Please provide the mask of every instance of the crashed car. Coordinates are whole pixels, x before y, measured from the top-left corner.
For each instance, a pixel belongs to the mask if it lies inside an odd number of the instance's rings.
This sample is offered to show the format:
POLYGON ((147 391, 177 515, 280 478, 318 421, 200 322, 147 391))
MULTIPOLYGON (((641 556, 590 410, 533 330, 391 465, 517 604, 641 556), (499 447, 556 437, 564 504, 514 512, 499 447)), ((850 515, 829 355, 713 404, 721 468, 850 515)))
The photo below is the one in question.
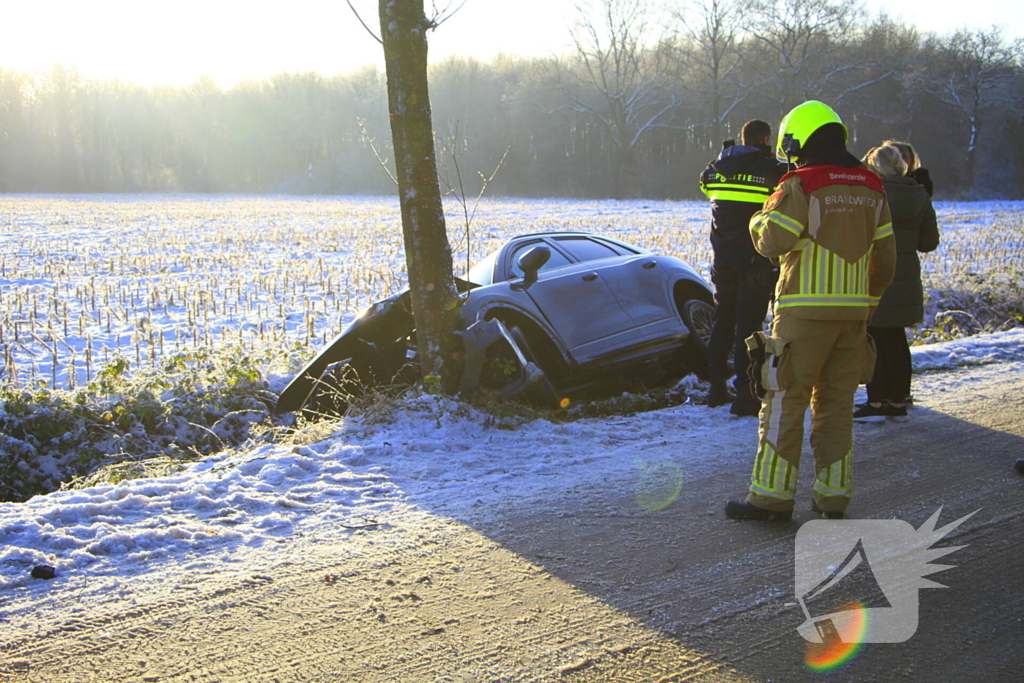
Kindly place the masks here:
MULTIPOLYGON (((677 258, 659 255, 615 239, 579 232, 553 232, 518 235, 478 263, 458 285, 462 300, 454 333, 462 339, 460 395, 470 399, 498 400, 521 398, 547 404, 565 404, 565 398, 597 398, 628 390, 641 390, 677 381, 690 372, 704 378, 707 365, 707 343, 714 316, 712 288, 690 265, 677 258)), ((349 400, 369 386, 414 383, 418 378, 415 329, 408 290, 373 304, 300 372, 281 393, 275 410, 280 414, 301 409, 311 414, 337 414, 343 412, 349 400)))

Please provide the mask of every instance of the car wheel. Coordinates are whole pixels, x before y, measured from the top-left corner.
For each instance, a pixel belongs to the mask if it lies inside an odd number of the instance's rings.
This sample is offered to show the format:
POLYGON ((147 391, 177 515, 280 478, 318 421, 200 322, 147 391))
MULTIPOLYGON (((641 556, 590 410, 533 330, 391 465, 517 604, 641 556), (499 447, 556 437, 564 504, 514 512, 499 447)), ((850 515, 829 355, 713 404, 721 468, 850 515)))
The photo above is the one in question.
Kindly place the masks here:
POLYGON ((692 299, 685 302, 680 310, 683 321, 690 333, 685 350, 687 364, 700 379, 707 379, 708 369, 708 345, 714 321, 715 308, 704 301, 696 299, 692 299))

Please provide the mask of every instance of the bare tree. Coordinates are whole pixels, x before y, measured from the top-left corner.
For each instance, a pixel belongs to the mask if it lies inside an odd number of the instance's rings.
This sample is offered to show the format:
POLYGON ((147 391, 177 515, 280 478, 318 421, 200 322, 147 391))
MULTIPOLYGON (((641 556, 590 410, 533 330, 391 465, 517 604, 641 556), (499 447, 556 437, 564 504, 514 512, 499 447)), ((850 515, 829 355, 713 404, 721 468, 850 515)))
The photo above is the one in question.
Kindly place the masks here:
POLYGON ((1015 96, 1013 85, 1018 74, 1017 66, 1024 53, 1024 40, 1006 42, 999 27, 986 30, 957 30, 938 46, 940 70, 926 92, 953 109, 966 119, 969 127, 969 134, 965 152, 965 180, 967 187, 973 189, 976 183, 976 163, 979 140, 988 115, 993 109, 1012 106, 1015 96))
POLYGON ((734 108, 744 100, 749 92, 738 80, 740 61, 741 12, 736 0, 687 0, 671 12, 681 28, 672 52, 683 72, 698 83, 701 98, 706 104, 708 121, 711 127, 711 139, 717 143, 722 136, 722 125, 734 108))
POLYGON ((448 241, 438 179, 427 77, 427 32, 440 24, 440 15, 428 19, 424 14, 423 0, 379 0, 379 14, 387 77, 388 102, 402 219, 405 250, 420 363, 427 389, 454 390, 457 380, 454 357, 458 340, 452 333, 452 320, 459 302, 453 272, 452 252, 448 241))
POLYGON ((748 51, 748 69, 757 74, 757 91, 778 105, 780 115, 800 102, 809 99, 826 99, 837 106, 849 95, 888 78, 894 73, 890 68, 879 72, 880 60, 853 49, 859 36, 858 23, 861 13, 855 0, 752 0, 747 9, 750 20, 748 27, 751 47, 757 46, 761 49, 748 51))
POLYGON ((634 194, 635 149, 645 135, 656 128, 670 127, 671 116, 685 101, 672 90, 670 80, 666 78, 666 61, 662 51, 647 49, 645 42, 650 36, 647 5, 642 0, 595 0, 590 4, 577 7, 580 17, 572 32, 575 49, 575 70, 560 69, 561 88, 572 109, 598 121, 616 151, 616 166, 621 175, 617 186, 629 195, 634 194), (576 83, 565 83, 565 73, 576 83))

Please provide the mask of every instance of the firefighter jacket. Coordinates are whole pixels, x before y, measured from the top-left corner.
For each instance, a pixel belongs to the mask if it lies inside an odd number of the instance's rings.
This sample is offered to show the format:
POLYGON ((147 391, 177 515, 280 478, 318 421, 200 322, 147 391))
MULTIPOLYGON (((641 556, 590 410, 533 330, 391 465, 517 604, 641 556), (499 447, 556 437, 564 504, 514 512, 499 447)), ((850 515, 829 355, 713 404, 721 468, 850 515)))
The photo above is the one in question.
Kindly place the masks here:
POLYGON ((755 248, 766 257, 780 259, 781 272, 776 289, 775 312, 803 318, 825 320, 867 320, 894 276, 896 253, 891 218, 881 179, 872 171, 861 166, 848 167, 832 164, 812 164, 784 175, 777 190, 751 219, 749 229, 755 248))
POLYGON ((749 236, 748 227, 751 216, 762 207, 785 172, 786 166, 776 161, 770 147, 762 145, 740 145, 725 148, 718 157, 707 166, 700 178, 700 188, 712 203, 711 241, 714 252, 714 266, 718 271, 724 268, 746 272, 754 262, 769 266, 766 260, 756 254, 749 236))

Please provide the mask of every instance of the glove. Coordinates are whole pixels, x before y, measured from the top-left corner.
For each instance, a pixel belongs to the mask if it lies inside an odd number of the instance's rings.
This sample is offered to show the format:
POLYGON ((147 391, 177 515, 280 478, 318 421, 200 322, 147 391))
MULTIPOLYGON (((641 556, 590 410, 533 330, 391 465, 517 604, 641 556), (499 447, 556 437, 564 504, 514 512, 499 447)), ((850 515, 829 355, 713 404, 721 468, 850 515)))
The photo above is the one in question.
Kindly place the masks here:
POLYGON ((764 399, 766 392, 762 377, 762 370, 766 357, 765 349, 767 337, 763 332, 757 331, 745 340, 749 361, 747 372, 750 390, 756 399, 764 399))

